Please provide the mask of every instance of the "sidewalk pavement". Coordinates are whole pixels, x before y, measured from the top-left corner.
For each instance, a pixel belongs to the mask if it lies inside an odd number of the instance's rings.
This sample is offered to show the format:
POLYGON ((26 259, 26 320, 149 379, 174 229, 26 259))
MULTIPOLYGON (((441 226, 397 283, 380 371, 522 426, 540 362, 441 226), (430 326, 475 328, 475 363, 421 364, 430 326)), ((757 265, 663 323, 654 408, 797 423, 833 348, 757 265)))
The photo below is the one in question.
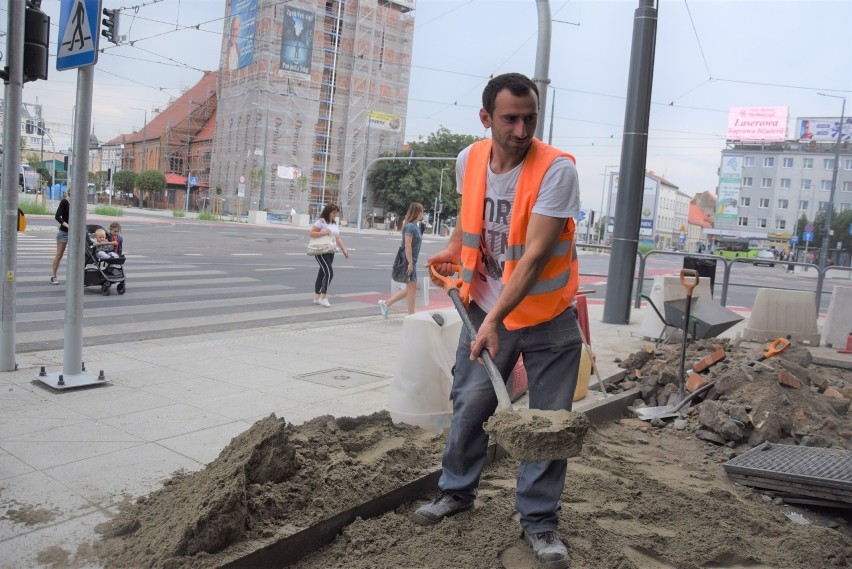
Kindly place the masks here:
MULTIPOLYGON (((316 322, 88 347, 83 352, 88 372, 103 370, 109 382, 107 386, 56 393, 33 382, 42 365, 50 373, 62 371, 62 350, 18 354, 18 370, 0 375, 0 567, 50 567, 37 556, 50 547, 60 547, 72 556, 79 544, 98 539, 94 527, 108 518, 124 500, 153 492, 176 470, 197 471, 216 458, 232 438, 272 412, 296 425, 319 415, 350 416, 369 414, 386 408, 398 350, 404 316, 398 312, 385 321, 377 316, 338 321, 326 317, 316 322)), ((633 310, 630 325, 602 324, 603 301, 588 301, 591 343, 604 379, 620 371, 614 361, 652 343, 640 336, 641 311, 633 310)), ((587 400, 599 398, 593 374, 587 400)), ((445 306, 429 308, 453 311, 448 300, 445 306)))

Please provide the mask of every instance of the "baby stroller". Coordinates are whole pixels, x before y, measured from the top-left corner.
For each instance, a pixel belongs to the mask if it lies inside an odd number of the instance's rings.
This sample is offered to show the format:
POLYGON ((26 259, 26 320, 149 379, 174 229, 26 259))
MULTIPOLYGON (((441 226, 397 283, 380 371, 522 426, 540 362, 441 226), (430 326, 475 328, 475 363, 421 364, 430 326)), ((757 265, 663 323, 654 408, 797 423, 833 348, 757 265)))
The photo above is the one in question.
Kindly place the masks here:
POLYGON ((103 296, 110 296, 112 284, 116 284, 118 294, 123 295, 126 290, 123 266, 125 258, 121 251, 116 251, 119 255, 118 257, 98 258, 98 250, 95 246, 97 242, 93 234, 99 229, 105 230, 107 240, 112 240, 112 236, 103 226, 88 224, 86 237, 85 252, 84 287, 93 286, 100 286, 103 296))

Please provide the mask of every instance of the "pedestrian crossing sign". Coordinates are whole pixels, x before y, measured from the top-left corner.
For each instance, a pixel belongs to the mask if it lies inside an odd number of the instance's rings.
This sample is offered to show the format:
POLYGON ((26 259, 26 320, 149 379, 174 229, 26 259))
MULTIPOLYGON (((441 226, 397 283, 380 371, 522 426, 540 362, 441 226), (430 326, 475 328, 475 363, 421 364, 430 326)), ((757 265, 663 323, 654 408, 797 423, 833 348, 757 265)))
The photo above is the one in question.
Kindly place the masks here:
POLYGON ((99 33, 100 29, 99 20, 101 9, 101 0, 62 0, 60 10, 60 22, 57 46, 57 70, 64 70, 93 65, 97 62, 99 33))

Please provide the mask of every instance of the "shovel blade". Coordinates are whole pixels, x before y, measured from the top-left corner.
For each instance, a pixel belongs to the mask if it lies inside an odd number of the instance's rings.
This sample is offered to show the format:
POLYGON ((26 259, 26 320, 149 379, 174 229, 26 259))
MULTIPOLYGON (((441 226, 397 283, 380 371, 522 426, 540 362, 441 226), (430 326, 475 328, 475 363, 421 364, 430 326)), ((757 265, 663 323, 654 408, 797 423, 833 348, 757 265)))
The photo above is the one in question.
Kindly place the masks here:
POLYGON ((635 408, 631 409, 638 419, 645 421, 649 421, 655 418, 665 419, 666 418, 674 418, 680 416, 680 413, 671 406, 658 406, 654 407, 649 407, 635 408))

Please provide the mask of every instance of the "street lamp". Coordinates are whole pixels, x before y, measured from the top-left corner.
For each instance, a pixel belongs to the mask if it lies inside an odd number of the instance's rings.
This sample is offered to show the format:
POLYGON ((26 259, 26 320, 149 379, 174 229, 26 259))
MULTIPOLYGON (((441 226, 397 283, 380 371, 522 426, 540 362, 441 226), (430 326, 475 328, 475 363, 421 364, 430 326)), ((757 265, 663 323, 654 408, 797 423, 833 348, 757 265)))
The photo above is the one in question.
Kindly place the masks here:
MULTIPOLYGON (((141 171, 144 171, 146 168, 146 158, 147 154, 146 150, 147 142, 147 135, 146 137, 147 129, 147 110, 140 108, 129 107, 130 109, 135 110, 143 111, 144 115, 143 124, 143 137, 142 160, 142 167, 141 171)), ((140 189, 139 194, 139 208, 142 209, 143 207, 143 201, 142 192, 140 189)))
POLYGON ((825 217, 825 221, 824 236, 820 253, 820 269, 823 271, 828 263, 829 245, 829 241, 831 236, 831 227, 833 219, 833 207, 836 189, 840 156, 840 149, 843 136, 845 107, 846 97, 817 92, 818 95, 823 96, 842 99, 842 106, 837 137, 835 148, 835 153, 829 201, 825 217))
POLYGON ((618 165, 608 165, 604 167, 604 175, 601 203, 599 214, 599 222, 603 223, 602 230, 600 234, 599 243, 605 238, 608 225, 608 219, 609 199, 606 200, 607 210, 607 215, 603 216, 604 203, 605 197, 610 197, 607 195, 609 192, 607 186, 607 170, 611 168, 618 168, 618 165))

